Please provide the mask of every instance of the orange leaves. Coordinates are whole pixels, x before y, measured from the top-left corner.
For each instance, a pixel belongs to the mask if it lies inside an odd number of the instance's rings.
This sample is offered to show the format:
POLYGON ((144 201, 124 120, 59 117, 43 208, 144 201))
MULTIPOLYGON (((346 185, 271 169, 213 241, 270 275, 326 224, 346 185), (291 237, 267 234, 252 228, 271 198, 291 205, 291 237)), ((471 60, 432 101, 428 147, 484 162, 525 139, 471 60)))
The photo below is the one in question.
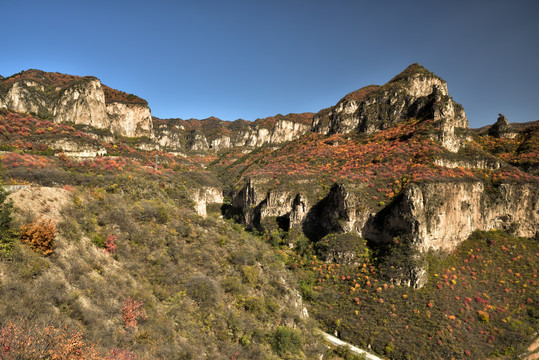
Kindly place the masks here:
POLYGON ((105 100, 107 103, 114 102, 119 102, 123 103, 134 104, 147 105, 146 100, 132 94, 129 94, 119 90, 114 89, 102 84, 102 88, 104 92, 105 96, 105 100))
POLYGON ((34 250, 46 256, 52 253, 54 248, 54 240, 56 233, 55 224, 51 219, 46 220, 38 219, 33 222, 22 226, 20 230, 20 237, 22 242, 30 246, 34 250))
POLYGON ((66 328, 57 328, 52 325, 46 327, 34 326, 29 326, 23 322, 9 322, 0 329, 0 358, 5 359, 38 359, 65 360, 102 359, 93 344, 86 344, 82 339, 82 333, 77 331, 71 331, 66 328))
POLYGON ((44 326, 37 325, 31 326, 24 321, 9 321, 0 328, 0 359, 12 360, 17 359, 39 359, 62 360, 136 360, 138 356, 128 351, 117 349, 113 349, 105 355, 101 355, 97 350, 96 345, 84 342, 82 332, 69 330, 67 327, 57 329, 54 325, 44 326))

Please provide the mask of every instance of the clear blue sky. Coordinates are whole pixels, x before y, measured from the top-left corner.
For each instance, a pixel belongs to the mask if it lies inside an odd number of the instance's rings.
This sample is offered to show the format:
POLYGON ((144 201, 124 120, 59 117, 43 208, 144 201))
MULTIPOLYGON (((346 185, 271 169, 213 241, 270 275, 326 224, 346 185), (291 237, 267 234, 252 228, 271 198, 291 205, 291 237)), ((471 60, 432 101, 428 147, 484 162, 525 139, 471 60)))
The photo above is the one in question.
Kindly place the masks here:
POLYGON ((107 85, 146 98, 156 117, 206 118, 213 115, 226 120, 241 118, 252 120, 281 113, 316 111, 334 104, 347 93, 369 84, 383 84, 413 62, 418 62, 446 80, 453 98, 464 105, 472 128, 495 122, 498 112, 504 113, 512 123, 539 120, 539 0, 436 1, 368 0, 273 0, 113 1, 0 0, 0 26, 1 40, 0 74, 6 76, 32 68, 78 75, 94 75, 107 85))

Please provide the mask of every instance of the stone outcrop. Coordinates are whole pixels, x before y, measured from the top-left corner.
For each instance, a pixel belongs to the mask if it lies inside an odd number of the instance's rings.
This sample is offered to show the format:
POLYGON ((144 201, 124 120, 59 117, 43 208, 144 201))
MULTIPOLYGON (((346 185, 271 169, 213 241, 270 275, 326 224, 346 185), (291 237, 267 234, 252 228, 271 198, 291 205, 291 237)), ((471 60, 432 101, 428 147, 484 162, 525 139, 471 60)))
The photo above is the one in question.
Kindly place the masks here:
POLYGON ((266 145, 275 145, 294 140, 309 132, 311 128, 310 121, 305 121, 305 117, 309 118, 309 114, 287 114, 270 118, 275 121, 266 121, 266 119, 260 119, 254 122, 239 120, 233 122, 225 121, 215 118, 200 120, 188 120, 172 119, 164 120, 156 119, 155 132, 156 140, 163 148, 173 151, 177 150, 200 151, 219 151, 235 147, 257 148, 266 145), (298 121, 295 117, 301 117, 302 121, 298 121))
POLYGON ((127 95, 104 86, 97 78, 89 76, 82 77, 51 73, 47 73, 37 70, 29 70, 0 81, 0 107, 15 111, 32 113, 44 117, 49 118, 58 123, 67 122, 92 126, 99 129, 107 129, 118 135, 129 137, 153 137, 151 114, 149 107, 144 100, 134 97, 138 102, 134 103, 114 98, 116 94, 127 95))
POLYGON ((498 138, 513 138, 518 135, 518 131, 512 127, 509 123, 507 119, 503 114, 499 114, 496 124, 495 122, 488 130, 488 135, 498 138))
POLYGON ((206 208, 208 204, 223 204, 223 196, 222 189, 214 187, 203 187, 201 188, 196 188, 191 191, 190 196, 195 205, 195 210, 197 214, 203 217, 207 217, 207 208, 206 208))
POLYGON ((110 129, 113 133, 128 137, 153 137, 153 129, 151 112, 148 106, 137 104, 133 104, 117 102, 111 102, 106 105, 106 109, 110 123, 110 129))
POLYGON ((53 149, 62 151, 66 156, 78 158, 90 158, 98 156, 102 156, 108 154, 105 148, 97 144, 90 144, 86 143, 82 144, 74 141, 70 139, 56 139, 58 140, 51 141, 47 144, 53 149))
POLYGON ((389 205, 381 209, 372 207, 362 194, 362 185, 334 185, 327 196, 316 204, 310 204, 304 193, 295 193, 282 189, 263 190, 250 180, 235 194, 232 205, 243 210, 246 226, 257 227, 268 217, 285 217, 289 226, 308 228, 314 226, 320 237, 328 233, 343 233, 352 232, 378 243, 390 243, 395 236, 406 235, 412 239, 414 245, 423 252, 430 250, 451 251, 474 231, 500 229, 507 230, 519 236, 532 237, 539 231, 539 183, 508 183, 495 186, 486 186, 482 181, 441 182, 413 184, 408 187, 389 205))
POLYGON ((237 209, 241 209, 243 216, 243 221, 248 228, 262 229, 266 219, 277 218, 279 225, 286 230, 292 227, 302 228, 306 222, 309 222, 312 217, 312 206, 317 203, 312 200, 320 196, 317 191, 309 182, 301 183, 297 183, 294 189, 283 187, 274 186, 273 182, 269 179, 247 179, 244 185, 234 192, 232 199, 232 206, 237 209))
POLYGON ((101 129, 108 129, 111 125, 107 115, 104 92, 102 90, 100 81, 95 78, 87 77, 89 78, 83 78, 72 85, 60 91, 57 100, 50 105, 48 110, 50 111, 55 122, 61 123, 66 122, 71 122, 75 124, 83 124, 92 126, 101 129))
POLYGON ((464 110, 461 105, 453 101, 449 94, 445 81, 417 64, 412 64, 400 74, 383 86, 371 85, 350 93, 340 100, 335 106, 321 111, 314 116, 312 130, 319 133, 329 134, 358 132, 369 133, 385 129, 405 119, 417 118, 422 119, 433 119, 439 126, 440 132, 432 136, 450 151, 457 151, 465 140, 455 133, 455 128, 468 128, 468 124, 464 110))
POLYGON ((407 234, 421 251, 434 250, 451 251, 474 231, 500 229, 508 230, 518 236, 533 237, 539 230, 539 183, 508 183, 488 187, 481 181, 455 182, 412 184, 389 206, 378 213, 367 222, 363 228, 364 237, 380 242, 388 242, 400 234, 407 234))
POLYGON ((469 159, 446 159, 444 158, 434 159, 433 162, 435 165, 449 168, 457 168, 457 167, 473 169, 488 169, 493 170, 502 168, 505 164, 501 161, 493 157, 483 157, 485 158, 469 159))

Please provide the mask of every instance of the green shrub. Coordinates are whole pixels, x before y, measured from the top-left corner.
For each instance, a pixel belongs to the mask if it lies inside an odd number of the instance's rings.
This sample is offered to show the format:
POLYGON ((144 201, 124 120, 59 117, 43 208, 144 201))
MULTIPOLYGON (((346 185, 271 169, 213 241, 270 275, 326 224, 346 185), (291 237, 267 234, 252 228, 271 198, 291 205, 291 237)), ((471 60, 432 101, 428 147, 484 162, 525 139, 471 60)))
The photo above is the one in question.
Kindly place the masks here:
POLYGON ((259 273, 258 269, 254 266, 247 265, 243 265, 242 268, 241 267, 244 282, 248 284, 252 287, 255 287, 258 283, 258 273, 259 273))
POLYGON ((302 344, 301 339, 299 335, 296 331, 288 327, 284 327, 278 326, 273 336, 272 341, 272 348, 278 355, 282 356, 287 353, 298 354, 301 350, 302 344))
POLYGON ((344 360, 366 360, 366 359, 365 355, 360 355, 353 352, 349 346, 339 346, 333 350, 333 354, 334 353, 340 358, 344 360))
POLYGON ((213 307, 218 303, 219 299, 219 288, 217 283, 213 280, 206 276, 202 275, 195 275, 189 279, 186 285, 186 294, 190 297, 201 306, 208 307, 213 307))
POLYGON ((369 248, 368 248, 365 240, 358 235, 353 233, 346 233, 342 234, 330 234, 326 236, 318 242, 316 244, 315 248, 318 254, 324 259, 340 263, 360 262, 369 257, 369 248))
POLYGON ((7 193, 1 185, 0 188, 0 258, 8 258, 8 259, 12 257, 13 247, 15 239, 14 232, 12 226, 12 218, 13 204, 11 201, 7 201, 7 193))
POLYGON ((94 233, 93 235, 92 233, 91 239, 92 243, 98 247, 99 248, 105 248, 105 239, 102 235, 98 233, 94 233))

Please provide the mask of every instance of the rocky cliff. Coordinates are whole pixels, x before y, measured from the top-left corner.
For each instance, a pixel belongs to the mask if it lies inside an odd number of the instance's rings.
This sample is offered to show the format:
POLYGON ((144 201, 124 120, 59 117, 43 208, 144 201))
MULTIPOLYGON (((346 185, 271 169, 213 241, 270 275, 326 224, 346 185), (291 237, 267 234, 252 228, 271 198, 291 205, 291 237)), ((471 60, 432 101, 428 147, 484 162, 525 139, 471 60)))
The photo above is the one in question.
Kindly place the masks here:
POLYGON ((476 181, 437 182, 413 184, 408 187, 389 205, 381 209, 368 200, 364 191, 366 184, 334 184, 328 195, 318 202, 309 201, 306 195, 308 190, 304 189, 297 193, 283 188, 274 188, 266 191, 262 183, 250 180, 234 195, 233 206, 243 209, 245 222, 250 227, 260 228, 266 219, 273 217, 280 218, 280 224, 286 224, 290 227, 296 227, 315 234, 314 238, 320 238, 329 233, 355 233, 376 243, 390 243, 396 236, 407 235, 420 251, 437 250, 448 252, 453 250, 475 230, 487 230, 501 229, 506 230, 518 236, 533 237, 539 230, 539 183, 503 183, 495 186, 476 181))
POLYGON ((313 113, 308 113, 297 114, 279 115, 250 122, 242 120, 231 121, 224 121, 214 117, 201 120, 192 119, 188 120, 176 119, 154 119, 154 125, 156 140, 163 148, 172 150, 197 151, 218 151, 235 147, 241 147, 254 148, 266 145, 274 145, 297 139, 302 135, 310 131, 313 113))
POLYGON ((295 183, 293 187, 287 186, 276 186, 272 179, 262 179, 248 179, 243 186, 239 187, 234 193, 232 197, 232 206, 241 210, 245 225, 249 228, 259 229, 263 230, 268 221, 274 220, 278 222, 280 227, 287 230, 293 227, 302 228, 305 223, 309 221, 308 216, 312 217, 311 213, 313 205, 317 203, 316 199, 322 198, 326 191, 307 180, 302 182, 295 183))
POLYGON ((312 131, 327 134, 356 132, 370 133, 387 128, 405 119, 417 118, 422 119, 434 119, 439 125, 441 131, 432 137, 441 142, 443 146, 452 151, 458 151, 464 140, 454 133, 456 128, 469 128, 464 109, 450 97, 445 81, 418 64, 412 64, 400 74, 383 86, 370 85, 350 93, 340 100, 335 106, 321 111, 314 116, 312 131))
POLYGON ((223 204, 223 194, 221 189, 216 187, 203 187, 194 189, 190 193, 191 200, 194 202, 195 208, 195 212, 199 215, 203 217, 207 217, 207 205, 212 204, 223 204))
POLYGON ((431 250, 451 251, 475 230, 487 230, 501 229, 506 230, 518 236, 533 237, 539 230, 539 183, 504 183, 494 186, 478 181, 459 181, 455 182, 412 184, 392 204, 369 219, 363 227, 363 236, 378 242, 389 242, 396 236, 403 234, 409 235, 414 243, 423 251, 431 250))
POLYGON ((150 110, 146 102, 138 97, 115 90, 105 86, 96 78, 91 76, 81 77, 55 73, 48 73, 37 70, 28 70, 0 81, 0 107, 15 111, 33 113, 46 118, 50 118, 56 122, 68 122, 79 124, 89 125, 99 129, 107 129, 118 135, 129 137, 139 137, 143 136, 152 137, 152 123, 150 110))

